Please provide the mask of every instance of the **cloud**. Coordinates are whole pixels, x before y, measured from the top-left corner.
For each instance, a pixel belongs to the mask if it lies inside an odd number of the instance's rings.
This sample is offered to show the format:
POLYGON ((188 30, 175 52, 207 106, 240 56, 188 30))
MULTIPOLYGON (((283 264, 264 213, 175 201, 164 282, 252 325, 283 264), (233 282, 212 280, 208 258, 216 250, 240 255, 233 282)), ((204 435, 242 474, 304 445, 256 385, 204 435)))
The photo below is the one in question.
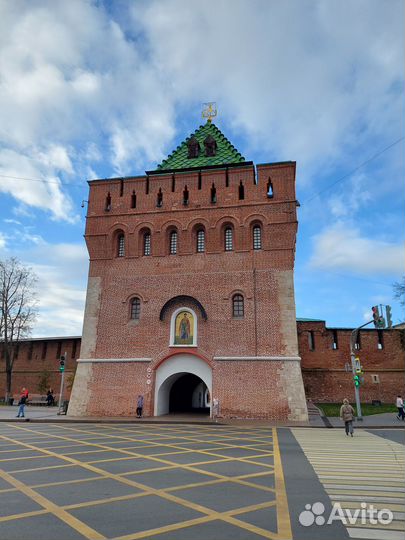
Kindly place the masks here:
MULTIPOLYGON (((88 254, 84 244, 68 243, 51 243, 46 241, 38 235, 32 235, 26 228, 14 232, 8 236, 9 244, 16 243, 20 246, 20 250, 13 251, 12 255, 17 256, 24 265, 30 267, 38 279, 35 290, 38 301, 38 317, 33 330, 33 336, 80 335, 82 330, 88 268, 88 254)), ((11 254, 6 243, 2 243, 3 237, 0 233, 0 257, 8 258, 11 254)))
POLYGON ((314 250, 309 263, 310 267, 325 270, 344 270, 361 274, 378 274, 379 272, 400 275, 404 270, 404 249, 403 245, 391 243, 374 238, 362 237, 360 231, 343 222, 328 228, 313 238, 314 250))
POLYGON ((141 23, 148 45, 148 58, 163 70, 175 88, 178 102, 206 101, 214 94, 219 107, 220 117, 240 132, 245 132, 252 149, 258 146, 281 159, 297 159, 302 174, 322 164, 329 166, 350 148, 371 137, 385 137, 386 132, 396 135, 402 128, 400 122, 404 108, 402 93, 404 47, 401 41, 404 4, 398 1, 388 3, 372 0, 351 2, 329 1, 272 2, 267 0, 249 2, 234 0, 230 10, 228 1, 215 2, 215 14, 209 2, 196 4, 179 0, 132 3, 133 22, 141 23))

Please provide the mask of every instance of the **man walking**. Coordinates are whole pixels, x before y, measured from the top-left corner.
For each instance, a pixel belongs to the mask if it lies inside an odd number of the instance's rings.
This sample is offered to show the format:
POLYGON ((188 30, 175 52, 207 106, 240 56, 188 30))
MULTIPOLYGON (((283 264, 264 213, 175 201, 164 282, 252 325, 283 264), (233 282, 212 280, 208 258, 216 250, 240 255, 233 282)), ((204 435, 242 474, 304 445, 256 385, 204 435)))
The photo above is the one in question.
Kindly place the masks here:
POLYGON ((20 397, 20 399, 18 403, 19 408, 18 411, 17 418, 25 416, 24 411, 27 400, 25 393, 22 393, 20 397))
POLYGON ((142 395, 138 395, 136 412, 137 418, 141 418, 142 416, 143 405, 144 399, 142 395))
POLYGON ((404 403, 402 397, 399 395, 398 395, 396 400, 396 404, 398 411, 397 419, 400 420, 402 417, 402 420, 405 420, 404 405, 404 403))
POLYGON ((350 432, 351 437, 353 437, 353 426, 354 410, 347 399, 345 398, 342 405, 340 409, 340 416, 343 421, 344 421, 345 425, 345 431, 347 436, 348 436, 350 432))

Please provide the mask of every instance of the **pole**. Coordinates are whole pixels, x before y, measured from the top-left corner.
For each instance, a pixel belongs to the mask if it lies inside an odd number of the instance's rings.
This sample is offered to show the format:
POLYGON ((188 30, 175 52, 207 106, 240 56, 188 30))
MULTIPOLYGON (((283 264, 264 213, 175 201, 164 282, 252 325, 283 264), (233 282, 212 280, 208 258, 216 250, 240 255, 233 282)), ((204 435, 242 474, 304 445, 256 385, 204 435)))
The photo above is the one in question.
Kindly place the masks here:
POLYGON ((350 342, 350 350, 351 362, 353 378, 353 382, 355 391, 355 395, 357 414, 357 418, 358 422, 363 420, 361 408, 360 396, 360 392, 359 387, 355 385, 354 381, 354 377, 356 374, 355 348, 355 344, 357 335, 359 330, 364 327, 374 322, 374 320, 372 320, 360 326, 353 330, 351 335, 350 342))
MULTIPOLYGON (((63 404, 63 400, 64 382, 65 370, 63 370, 61 374, 61 380, 60 393, 59 400, 58 415, 62 414, 63 404)), ((66 368, 67 353, 65 352, 64 357, 65 355, 65 365, 64 367, 66 368)))

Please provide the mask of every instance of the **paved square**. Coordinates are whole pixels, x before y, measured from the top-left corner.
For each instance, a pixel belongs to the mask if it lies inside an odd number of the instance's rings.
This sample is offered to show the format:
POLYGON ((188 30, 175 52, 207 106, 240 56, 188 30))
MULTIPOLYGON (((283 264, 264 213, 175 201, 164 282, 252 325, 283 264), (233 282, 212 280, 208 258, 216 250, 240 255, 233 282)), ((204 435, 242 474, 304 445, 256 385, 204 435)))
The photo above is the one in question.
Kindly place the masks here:
POLYGON ((291 532, 281 461, 276 431, 270 428, 245 429, 231 426, 142 424, 11 424, 0 424, 0 537, 9 540, 41 540, 45 537, 56 537, 66 540, 81 538, 100 540, 124 537, 128 540, 147 538, 159 540, 180 539, 211 540, 256 540, 260 538, 290 538, 291 532))

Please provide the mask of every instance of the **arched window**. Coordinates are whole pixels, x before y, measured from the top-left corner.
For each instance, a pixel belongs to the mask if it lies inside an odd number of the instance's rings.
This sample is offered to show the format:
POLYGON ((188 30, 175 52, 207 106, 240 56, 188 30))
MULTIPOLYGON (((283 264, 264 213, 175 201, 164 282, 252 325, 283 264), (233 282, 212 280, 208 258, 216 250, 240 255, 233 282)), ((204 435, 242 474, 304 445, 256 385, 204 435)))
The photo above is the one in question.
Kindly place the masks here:
POLYGON ((177 254, 177 239, 178 241, 177 235, 177 231, 172 231, 170 234, 170 254, 174 255, 177 254))
POLYGON ((233 249, 233 231, 231 227, 227 227, 225 230, 225 251, 232 251, 233 249))
POLYGON ((244 317, 244 299, 242 295, 240 294, 235 294, 232 299, 232 301, 233 317, 237 318, 241 318, 244 317))
POLYGON ((149 232, 145 232, 143 238, 143 255, 146 256, 150 256, 151 254, 151 235, 149 232))
POLYGON ((262 249, 262 240, 261 229, 260 225, 255 225, 253 228, 253 248, 254 250, 258 250, 262 249))
POLYGON ((124 257, 125 255, 125 237, 123 233, 122 233, 118 235, 117 242, 117 256, 120 257, 124 257))
POLYGON ((200 253, 205 252, 205 232, 203 229, 199 229, 197 233, 197 252, 200 253))
POLYGON ((130 315, 132 320, 139 320, 140 318, 140 312, 141 306, 140 299, 136 297, 131 299, 131 310, 130 315))

